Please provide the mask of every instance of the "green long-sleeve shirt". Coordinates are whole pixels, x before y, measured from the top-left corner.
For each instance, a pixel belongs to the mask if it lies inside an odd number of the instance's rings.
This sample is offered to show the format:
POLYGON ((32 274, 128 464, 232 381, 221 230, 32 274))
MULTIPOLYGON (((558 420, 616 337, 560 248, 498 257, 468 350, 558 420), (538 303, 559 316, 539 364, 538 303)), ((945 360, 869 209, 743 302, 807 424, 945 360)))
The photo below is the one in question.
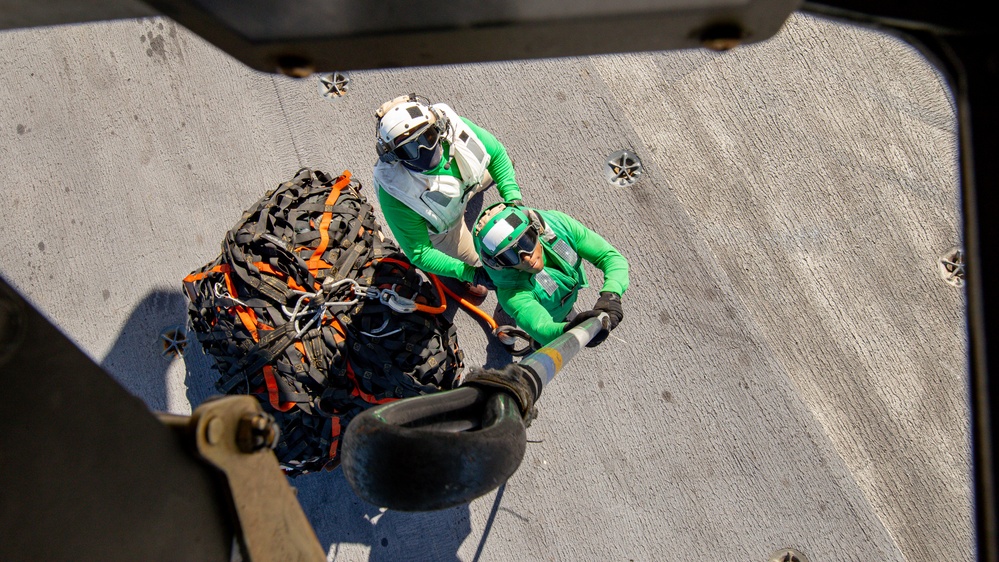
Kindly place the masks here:
MULTIPOLYGON (((379 185, 377 189, 377 195, 386 222, 399 246, 414 265, 426 272, 472 282, 475 268, 434 248, 430 241, 426 219, 395 198, 379 185)), ((487 170, 495 182, 501 196, 506 202, 522 198, 520 189, 515 179, 514 169, 505 147, 490 133, 462 116, 463 121, 476 135, 483 144, 491 158, 487 170)), ((450 153, 450 145, 442 140, 444 154, 437 167, 424 173, 428 175, 450 175, 461 179, 460 170, 450 153), (445 169, 443 164, 451 162, 449 168, 445 169)))

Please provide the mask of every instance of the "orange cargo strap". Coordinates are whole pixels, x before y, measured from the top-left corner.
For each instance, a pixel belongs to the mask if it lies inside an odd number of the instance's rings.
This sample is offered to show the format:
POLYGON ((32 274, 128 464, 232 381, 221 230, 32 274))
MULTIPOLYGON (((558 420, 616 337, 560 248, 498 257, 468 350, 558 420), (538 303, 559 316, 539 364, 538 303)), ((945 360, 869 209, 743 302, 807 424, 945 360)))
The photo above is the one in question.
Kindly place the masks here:
POLYGON ((351 395, 359 397, 365 401, 372 404, 383 404, 399 400, 395 397, 389 397, 381 399, 377 399, 376 397, 361 390, 355 374, 349 362, 348 361, 346 369, 346 374, 353 384, 354 388, 351 395))
MULTIPOLYGON (((265 327, 258 323, 255 312, 250 308, 238 304, 233 308, 245 327, 248 329, 252 338, 255 342, 259 342, 259 338, 258 327, 265 327)), ((223 272, 225 283, 231 297, 235 299, 239 296, 228 272, 223 272)))
POLYGON ((267 273, 286 281, 290 288, 298 291, 309 292, 306 288, 297 283, 293 278, 289 277, 283 273, 274 269, 268 262, 253 262, 252 265, 262 272, 267 273))
MULTIPOLYGON (((225 281, 226 287, 231 297, 235 299, 239 297, 229 274, 232 270, 231 266, 227 264, 221 264, 203 272, 190 274, 183 279, 183 283, 192 283, 203 279, 212 273, 222 273, 225 281)), ((242 305, 237 304, 233 308, 255 342, 259 341, 259 333, 257 329, 259 327, 263 329, 271 329, 270 327, 259 323, 253 310, 242 305)))
POLYGON ((231 265, 226 264, 221 264, 202 272, 190 274, 183 279, 183 283, 189 283, 201 280, 203 279, 212 273, 228 273, 232 271, 231 265))
POLYGON ((279 390, 274 375, 273 366, 267 365, 263 367, 263 371, 265 382, 267 388, 269 401, 272 407, 279 411, 284 412, 289 410, 297 404, 294 402, 287 402, 281 403, 279 399, 279 390))
POLYGON ((329 242, 329 226, 332 220, 332 212, 328 209, 335 204, 343 188, 350 184, 351 174, 349 170, 345 170, 333 185, 330 193, 325 202, 326 210, 322 216, 319 228, 321 238, 320 242, 307 262, 307 267, 313 274, 320 269, 332 268, 333 266, 321 259, 328 246, 329 242))
POLYGON ((341 424, 339 416, 333 416, 331 419, 332 424, 331 429, 331 443, 329 451, 329 455, 331 458, 335 458, 338 444, 340 439, 341 428, 341 424))

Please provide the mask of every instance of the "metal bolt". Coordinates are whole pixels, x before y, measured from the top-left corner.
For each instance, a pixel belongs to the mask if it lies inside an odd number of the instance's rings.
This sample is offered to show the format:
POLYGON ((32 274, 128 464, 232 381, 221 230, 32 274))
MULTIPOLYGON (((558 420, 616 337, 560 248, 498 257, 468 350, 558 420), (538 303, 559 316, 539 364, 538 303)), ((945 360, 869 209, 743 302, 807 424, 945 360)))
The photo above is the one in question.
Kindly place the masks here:
POLYGON ((188 341, 185 327, 180 326, 176 326, 165 329, 160 335, 160 342, 162 346, 162 350, 161 355, 166 356, 175 357, 182 356, 185 350, 188 341))
POLYGON ((792 548, 785 548, 776 552, 769 558, 769 562, 808 562, 807 558, 804 554, 797 550, 792 548))
POLYGON ((242 452, 249 454, 266 448, 271 449, 276 447, 280 434, 280 429, 272 416, 265 413, 245 415, 240 420, 237 430, 237 445, 242 452))
POLYGON ((939 259, 938 263, 939 273, 944 281, 956 287, 963 287, 965 282, 966 274, 966 260, 964 252, 960 247, 954 247, 949 250, 939 259))
POLYGON ((318 85, 320 96, 327 100, 332 100, 336 98, 341 97, 346 94, 350 80, 343 74, 339 72, 334 72, 319 76, 318 85))
POLYGON ((311 75, 315 72, 315 67, 312 61, 304 56, 292 54, 287 54, 278 57, 276 63, 278 73, 295 78, 305 78, 311 75))
POLYGON ((624 149, 616 152, 609 156, 605 168, 605 177, 610 184, 621 187, 629 186, 637 181, 642 172, 642 165, 639 157, 629 150, 624 149))
POLYGON ((707 28, 700 33, 700 41, 705 48, 715 51, 726 51, 740 45, 746 34, 738 24, 717 24, 707 28))

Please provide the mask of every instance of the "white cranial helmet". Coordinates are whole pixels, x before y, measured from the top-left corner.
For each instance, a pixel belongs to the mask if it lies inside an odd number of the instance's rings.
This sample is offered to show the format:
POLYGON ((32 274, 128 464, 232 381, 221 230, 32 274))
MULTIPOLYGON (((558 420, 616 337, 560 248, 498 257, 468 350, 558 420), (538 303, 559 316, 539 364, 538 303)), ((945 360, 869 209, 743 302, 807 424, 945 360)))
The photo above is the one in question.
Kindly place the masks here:
POLYGON ((389 162, 398 159, 394 153, 396 149, 415 139, 432 127, 437 129, 438 134, 443 132, 446 128, 443 116, 433 109, 429 100, 415 94, 409 94, 395 98, 385 103, 376 111, 375 115, 378 120, 377 129, 377 150, 380 158, 384 161, 389 162))

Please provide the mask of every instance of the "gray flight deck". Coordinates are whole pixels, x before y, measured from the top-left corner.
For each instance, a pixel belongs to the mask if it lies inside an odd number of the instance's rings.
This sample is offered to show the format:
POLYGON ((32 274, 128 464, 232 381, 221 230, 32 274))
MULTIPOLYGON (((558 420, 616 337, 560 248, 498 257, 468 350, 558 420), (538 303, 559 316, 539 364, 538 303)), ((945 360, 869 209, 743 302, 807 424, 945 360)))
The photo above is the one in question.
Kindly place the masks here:
MULTIPOLYGON (((257 198, 304 166, 355 173, 373 201, 374 110, 382 101, 412 90, 446 103, 496 135, 510 150, 527 205, 564 210, 601 233, 631 261, 631 286, 624 298, 625 320, 604 345, 579 354, 544 392, 522 466, 503 488, 459 508, 418 514, 379 510, 354 497, 340 470, 295 479, 298 496, 331 560, 670 560, 764 561, 781 548, 796 547, 813 562, 973 560, 964 292, 940 279, 938 259, 961 241, 954 103, 940 75, 912 47, 890 36, 796 14, 773 39, 724 53, 688 51, 350 73, 347 96, 327 102, 319 96, 316 78, 298 80, 251 71, 168 19, 155 18, 0 32, 0 167, 5 215, 0 237, 0 273, 130 391, 154 409, 186 414, 211 393, 212 374, 196 346, 180 361, 160 356, 159 333, 186 320, 179 280, 216 256, 223 234, 257 198), (604 159, 624 147, 641 156, 645 172, 632 187, 613 187, 604 181, 604 159)), ((467 365, 495 364, 505 358, 473 316, 455 313, 467 365)), ((594 270, 581 304, 594 302, 601 277, 594 270)), ((45 373, 37 373, 31 389, 44 388, 45 373)))

